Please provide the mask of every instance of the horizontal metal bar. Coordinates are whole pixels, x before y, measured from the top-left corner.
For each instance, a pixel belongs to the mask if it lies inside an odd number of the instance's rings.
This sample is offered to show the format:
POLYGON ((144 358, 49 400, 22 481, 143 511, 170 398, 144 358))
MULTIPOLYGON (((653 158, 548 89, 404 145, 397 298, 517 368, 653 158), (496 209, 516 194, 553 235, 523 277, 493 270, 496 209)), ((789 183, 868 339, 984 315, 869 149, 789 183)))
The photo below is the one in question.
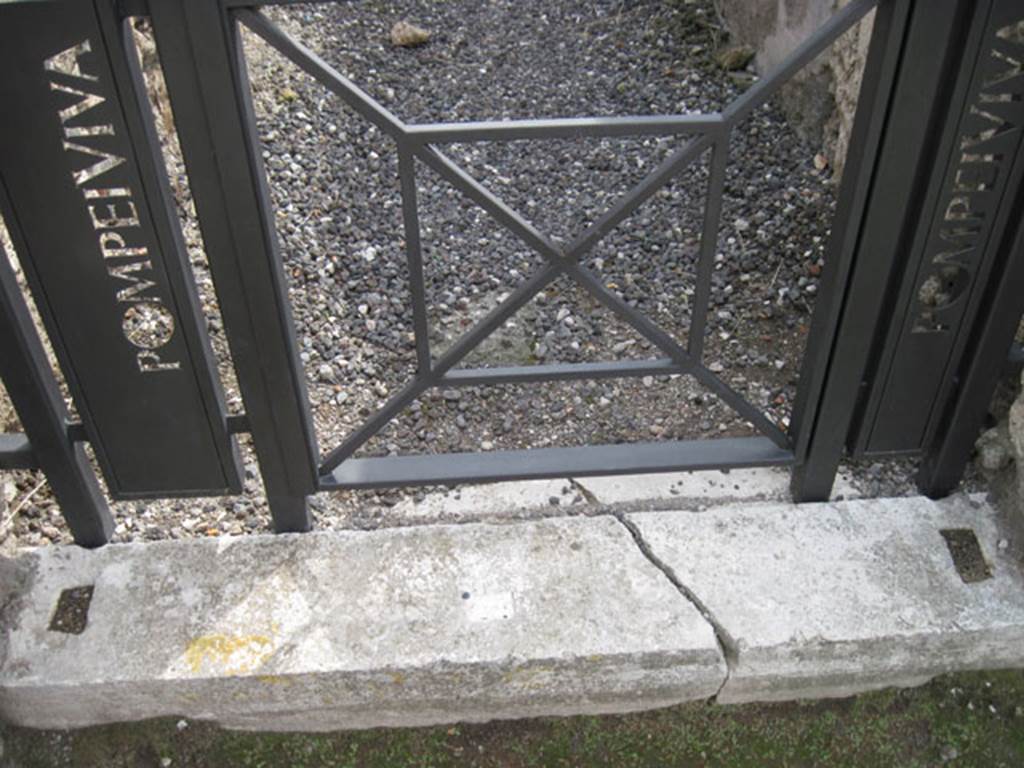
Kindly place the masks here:
POLYGON ((751 87, 724 110, 723 117, 732 127, 769 99, 794 75, 820 54, 875 7, 879 0, 853 0, 835 14, 789 55, 781 64, 751 87))
POLYGON ((561 274, 561 269, 549 264, 517 287, 500 303, 463 335, 441 356, 428 374, 418 375, 355 431, 348 436, 343 443, 326 454, 323 459, 319 471, 322 475, 330 473, 383 428, 392 419, 428 388, 436 386, 440 378, 456 365, 498 327, 523 306, 535 295, 561 274))
POLYGON ((406 127, 400 119, 347 78, 342 75, 313 51, 283 32, 266 17, 252 10, 239 9, 234 12, 235 17, 280 53, 339 97, 357 113, 397 140, 405 135, 406 127))
POLYGON ((724 124, 724 119, 720 113, 696 113, 677 115, 563 118, 433 123, 406 126, 409 139, 423 143, 486 141, 503 141, 525 139, 546 139, 592 137, 618 137, 623 136, 696 134, 720 129, 724 124))
POLYGON ((779 448, 765 437, 746 437, 652 443, 638 443, 483 452, 348 459, 327 476, 321 477, 320 490, 375 488, 435 484, 480 483, 515 480, 716 469, 762 466, 784 466, 794 463, 793 452, 779 448))
POLYGON ((453 370, 441 379, 440 386, 464 386, 595 379, 637 377, 652 375, 682 374, 689 371, 670 359, 634 360, 603 362, 577 363, 462 369, 453 370))
POLYGON ((27 436, 20 433, 0 433, 0 469, 6 470, 21 469, 37 469, 39 466, 27 436))

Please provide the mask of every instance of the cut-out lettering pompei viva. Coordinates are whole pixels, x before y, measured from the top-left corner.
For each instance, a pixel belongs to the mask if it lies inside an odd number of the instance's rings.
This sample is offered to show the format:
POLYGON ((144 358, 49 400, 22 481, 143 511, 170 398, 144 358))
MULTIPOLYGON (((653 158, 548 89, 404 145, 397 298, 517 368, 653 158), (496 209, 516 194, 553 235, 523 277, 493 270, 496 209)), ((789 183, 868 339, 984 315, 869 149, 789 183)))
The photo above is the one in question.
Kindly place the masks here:
POLYGON ((1019 24, 1015 23, 998 30, 990 43, 985 73, 968 109, 957 141, 955 162, 942 206, 935 236, 930 239, 926 267, 918 285, 917 308, 911 333, 948 333, 954 328, 960 305, 969 292, 980 256, 983 252, 993 223, 993 215, 998 206, 1004 176, 1016 150, 1024 117, 1024 46, 1016 33, 1019 24))
POLYGON ((82 192, 83 202, 97 238, 98 253, 111 280, 113 300, 124 305, 124 319, 120 333, 134 351, 139 370, 143 373, 181 370, 181 361, 166 359, 161 350, 174 336, 173 314, 163 305, 162 297, 156 292, 158 275, 154 270, 148 247, 132 243, 142 235, 139 213, 130 187, 105 184, 109 173, 127 162, 127 158, 103 148, 104 138, 116 136, 113 125, 95 120, 95 109, 106 102, 99 77, 84 70, 80 57, 92 52, 92 42, 87 39, 46 59, 43 68, 54 76, 49 83, 51 91, 68 96, 68 103, 56 112, 62 128, 64 152, 73 157, 71 175, 74 184, 82 192), (161 332, 149 335, 124 331, 138 325, 133 319, 141 308, 145 316, 164 318, 161 332))

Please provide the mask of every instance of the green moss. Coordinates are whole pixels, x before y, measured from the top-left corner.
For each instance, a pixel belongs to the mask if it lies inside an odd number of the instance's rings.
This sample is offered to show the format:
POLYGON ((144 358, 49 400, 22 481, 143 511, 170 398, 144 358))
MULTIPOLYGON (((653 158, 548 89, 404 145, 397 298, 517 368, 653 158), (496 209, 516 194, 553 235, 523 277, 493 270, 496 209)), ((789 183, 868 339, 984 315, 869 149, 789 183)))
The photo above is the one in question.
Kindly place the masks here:
POLYGON ((553 718, 471 725, 316 734, 236 733, 196 722, 179 731, 173 719, 60 732, 4 728, 5 756, 2 765, 23 768, 70 766, 77 768, 157 768, 163 758, 170 758, 172 768, 350 768, 444 768, 451 766, 489 768, 557 768, 561 766, 606 766, 610 768, 687 767, 759 768, 809 766, 935 766, 956 753, 954 765, 996 768, 1024 766, 1024 670, 946 676, 918 689, 881 691, 852 699, 770 705, 722 706, 695 704, 624 716, 553 718))

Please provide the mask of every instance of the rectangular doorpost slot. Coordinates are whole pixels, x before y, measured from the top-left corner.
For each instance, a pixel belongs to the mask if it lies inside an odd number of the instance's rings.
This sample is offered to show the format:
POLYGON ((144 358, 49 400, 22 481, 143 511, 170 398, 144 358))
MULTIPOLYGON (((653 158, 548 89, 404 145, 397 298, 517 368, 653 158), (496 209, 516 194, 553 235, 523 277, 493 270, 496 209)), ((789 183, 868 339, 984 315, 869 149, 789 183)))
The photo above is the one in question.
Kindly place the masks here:
POLYGON ((968 528, 940 529, 952 559, 953 564, 964 583, 974 583, 989 579, 992 575, 991 569, 986 560, 975 532, 968 528))

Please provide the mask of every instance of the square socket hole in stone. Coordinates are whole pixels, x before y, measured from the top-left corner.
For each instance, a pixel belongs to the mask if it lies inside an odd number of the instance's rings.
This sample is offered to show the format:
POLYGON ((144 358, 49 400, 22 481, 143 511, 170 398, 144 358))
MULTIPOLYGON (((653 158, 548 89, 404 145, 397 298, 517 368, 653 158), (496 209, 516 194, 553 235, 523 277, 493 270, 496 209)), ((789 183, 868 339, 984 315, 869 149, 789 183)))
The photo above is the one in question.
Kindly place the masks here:
POLYGON ((49 630, 69 634, 81 634, 87 626, 88 613, 94 589, 94 585, 87 585, 63 590, 58 599, 56 607, 49 626, 49 630))
POLYGON ((964 583, 975 583, 991 578, 992 574, 990 566, 986 560, 976 535, 972 529, 946 529, 940 530, 952 558, 954 566, 964 583))

